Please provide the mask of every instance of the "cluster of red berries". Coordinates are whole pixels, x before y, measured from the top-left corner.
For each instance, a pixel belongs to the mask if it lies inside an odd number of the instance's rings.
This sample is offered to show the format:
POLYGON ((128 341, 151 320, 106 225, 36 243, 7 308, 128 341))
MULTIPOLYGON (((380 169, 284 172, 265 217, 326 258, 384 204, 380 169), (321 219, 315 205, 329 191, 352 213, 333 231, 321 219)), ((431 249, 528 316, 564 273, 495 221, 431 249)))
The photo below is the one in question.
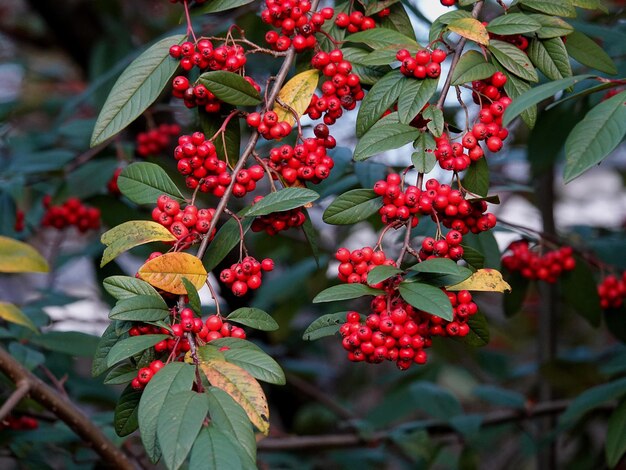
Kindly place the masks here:
MULTIPOLYGON (((306 216, 300 207, 289 210, 278 212, 256 217, 253 221, 251 226, 252 232, 259 232, 264 231, 271 236, 275 235, 279 232, 286 230, 293 227, 299 227, 303 225, 306 220, 306 216)), ((261 200, 264 196, 258 196, 254 198, 253 204, 255 204, 261 200)))
MULTIPOLYGON (((192 243, 208 232, 210 225, 215 213, 215 209, 198 209, 195 205, 189 204, 181 211, 179 202, 166 195, 161 195, 157 200, 157 205, 152 212, 152 219, 167 228, 180 241, 192 243)), ((211 235, 211 239, 215 233, 215 228, 211 235)))
POLYGON ((451 230, 443 237, 437 240, 432 237, 426 237, 422 242, 419 253, 419 257, 422 261, 433 258, 448 258, 457 261, 463 257, 464 251, 461 245, 463 238, 462 234, 459 231, 451 230))
POLYGON ((190 71, 195 66, 202 70, 210 69, 213 70, 225 70, 233 72, 237 72, 245 65, 247 61, 243 47, 238 45, 228 45, 224 44, 215 48, 209 39, 200 39, 196 44, 187 41, 179 45, 171 45, 169 52, 170 56, 180 60, 181 68, 186 71, 190 71))
POLYGON ((0 430, 4 429, 8 429, 14 431, 33 430, 38 428, 38 420, 29 416, 15 416, 9 413, 0 423, 0 430))
POLYGON ((159 154, 168 148, 171 143, 172 138, 179 135, 181 131, 179 124, 172 124, 162 123, 157 128, 138 133, 136 139, 136 154, 141 157, 146 157, 159 154))
POLYGON ((148 367, 144 367, 139 369, 136 377, 132 379, 131 383, 131 387, 136 390, 141 390, 148 384, 155 374, 159 372, 165 365, 161 360, 155 360, 150 363, 148 367))
POLYGON ((468 291, 461 291, 457 293, 446 292, 453 308, 454 317, 452 323, 414 308, 399 297, 389 300, 386 295, 377 296, 371 303, 372 312, 362 324, 360 314, 354 311, 346 313, 346 324, 341 326, 342 345, 348 352, 348 359, 355 362, 381 363, 386 360, 394 362, 400 370, 407 370, 413 363, 424 364, 427 360, 426 348, 432 346, 432 336, 464 337, 471 331, 466 321, 479 310, 468 291))
POLYGON ((598 286, 597 291, 600 298, 600 305, 602 309, 615 309, 619 308, 623 305, 626 298, 626 272, 623 272, 621 278, 614 275, 609 275, 604 278, 598 286))
POLYGON ((14 229, 16 232, 20 232, 24 230, 25 226, 25 214, 22 210, 18 209, 16 211, 15 218, 14 229))
POLYGON ((79 199, 74 197, 67 199, 67 201, 61 205, 56 206, 51 204, 51 197, 48 195, 43 198, 43 204, 46 210, 42 220, 42 226, 47 227, 52 227, 60 230, 73 225, 81 232, 85 232, 91 229, 98 229, 100 226, 100 209, 84 205, 79 199))
POLYGON ((116 196, 121 194, 121 192, 118 185, 118 179, 120 175, 123 170, 123 168, 119 167, 117 168, 116 168, 111 178, 107 183, 107 189, 111 195, 115 195, 116 196))
MULTIPOLYGON (((383 250, 374 251, 371 247, 363 247, 363 248, 351 251, 345 248, 341 248, 336 252, 335 257, 340 263, 338 267, 338 277, 342 282, 367 284, 367 274, 377 266, 385 265, 388 266, 395 266, 396 262, 386 256, 383 250)), ((372 287, 379 287, 378 283, 372 287)))
POLYGON ((343 12, 338 14, 335 19, 335 25, 340 28, 345 29, 350 33, 355 33, 357 32, 375 28, 376 24, 373 18, 366 16, 361 11, 354 11, 349 14, 343 12))
POLYGON ((397 52, 396 57, 401 63, 400 71, 405 76, 419 79, 432 78, 438 78, 441 73, 441 63, 447 58, 447 53, 441 49, 435 49, 432 52, 426 49, 419 50, 413 57, 408 49, 402 49, 397 52))
POLYGON ((525 278, 533 280, 541 280, 550 283, 555 283, 563 272, 574 270, 576 263, 572 248, 568 246, 564 246, 557 250, 540 253, 532 251, 527 240, 519 240, 510 244, 508 248, 512 254, 502 257, 502 265, 508 270, 512 272, 519 272, 525 278))
POLYGON ((270 168, 278 173, 287 184, 292 185, 298 181, 301 183, 310 182, 316 184, 327 178, 334 166, 334 161, 327 153, 327 144, 334 144, 334 139, 331 140, 319 138, 306 138, 302 143, 292 147, 291 145, 285 144, 277 148, 273 148, 270 152, 267 163, 270 168))
MULTIPOLYGON (((528 48, 529 44, 529 40, 524 36, 520 34, 506 35, 500 35, 489 32, 489 38, 502 41, 509 43, 513 45, 522 51, 524 51, 528 48)), ((484 27, 489 23, 483 22, 484 27)))
POLYGON ((273 111, 268 111, 263 114, 257 112, 249 113, 246 119, 247 124, 258 131, 265 139, 270 140, 274 139, 279 140, 289 135, 292 129, 292 125, 286 121, 280 121, 277 113, 273 111))
POLYGON ((281 28, 280 34, 272 30, 265 34, 265 41, 278 51, 286 51, 292 44, 296 52, 301 52, 308 49, 313 49, 317 43, 315 35, 319 31, 326 20, 330 20, 334 15, 334 10, 328 7, 307 16, 311 9, 311 3, 307 0, 265 0, 266 9, 261 12, 262 21, 277 28, 281 28))
POLYGON ((233 264, 230 268, 224 269, 220 274, 220 280, 229 286, 235 296, 244 296, 248 291, 248 289, 254 290, 259 288, 262 283, 262 273, 274 270, 274 263, 272 259, 266 258, 260 262, 251 256, 246 256, 241 262, 233 264))
MULTIPOLYGON (((227 186, 232 182, 232 177, 228 170, 227 164, 218 158, 215 146, 212 141, 208 140, 202 132, 196 132, 191 135, 183 135, 179 137, 177 146, 174 151, 174 156, 177 161, 177 169, 181 174, 186 176, 186 184, 188 188, 195 189, 199 186, 201 192, 209 192, 218 197, 224 196, 227 186)), ((242 197, 249 192, 256 189, 256 182, 263 178, 265 170, 259 165, 255 165, 249 168, 241 170, 236 177, 236 182, 233 188, 233 196, 242 197)))
POLYGON ((316 120, 324 115, 324 123, 328 125, 334 124, 338 118, 343 115, 343 110, 351 110, 355 108, 358 101, 363 100, 364 92, 361 87, 358 75, 352 73, 352 64, 343 58, 342 50, 336 49, 328 53, 321 51, 315 54, 311 61, 312 66, 321 71, 327 79, 321 86, 322 96, 313 95, 311 102, 305 112, 312 119, 316 120))

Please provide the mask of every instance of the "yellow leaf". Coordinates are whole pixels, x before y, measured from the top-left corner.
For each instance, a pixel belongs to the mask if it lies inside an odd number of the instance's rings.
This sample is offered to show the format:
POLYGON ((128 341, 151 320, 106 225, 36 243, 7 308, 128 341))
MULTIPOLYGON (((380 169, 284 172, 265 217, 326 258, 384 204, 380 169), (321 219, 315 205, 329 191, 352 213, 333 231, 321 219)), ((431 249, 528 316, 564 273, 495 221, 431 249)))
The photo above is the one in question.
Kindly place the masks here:
POLYGON ((138 271, 139 277, 155 287, 174 294, 185 295, 187 292, 181 278, 185 277, 199 290, 205 282, 207 277, 207 273, 201 261, 196 257, 187 253, 177 252, 164 254, 145 263, 138 271))
POLYGON ((446 289, 450 291, 458 291, 462 290, 496 292, 511 292, 511 286, 505 281, 504 281, 500 272, 494 269, 479 269, 468 278, 460 283, 452 286, 447 286, 446 289))
MULTIPOLYGON (((278 99, 295 110, 299 119, 306 110, 316 89, 319 78, 319 71, 315 69, 311 69, 296 75, 285 84, 278 94, 278 99)), ((277 112, 279 121, 288 121, 292 126, 295 122, 294 114, 291 111, 276 103, 272 111, 277 112)))
POLYGON ((175 241, 176 238, 167 228, 156 222, 140 220, 124 222, 101 235, 101 242, 108 246, 104 251, 100 266, 100 268, 124 252, 136 246, 155 241, 175 241))
POLYGON ((473 18, 461 18, 453 21, 448 24, 448 29, 453 32, 461 36, 480 44, 485 45, 489 45, 489 36, 485 26, 478 20, 473 18))
POLYGON ((36 327, 30 319, 19 309, 15 305, 8 303, 0 302, 0 317, 6 321, 20 325, 26 327, 35 332, 38 333, 38 331, 36 327))
POLYGON ((250 420, 263 434, 268 435, 269 431, 269 409, 266 397, 259 383, 246 371, 238 366, 221 359, 212 358, 208 358, 208 360, 200 362, 200 367, 212 385, 221 389, 227 393, 244 409, 250 420))
POLYGON ((48 263, 34 248, 27 244, 11 238, 0 236, 0 272, 5 273, 42 272, 49 272, 48 263))

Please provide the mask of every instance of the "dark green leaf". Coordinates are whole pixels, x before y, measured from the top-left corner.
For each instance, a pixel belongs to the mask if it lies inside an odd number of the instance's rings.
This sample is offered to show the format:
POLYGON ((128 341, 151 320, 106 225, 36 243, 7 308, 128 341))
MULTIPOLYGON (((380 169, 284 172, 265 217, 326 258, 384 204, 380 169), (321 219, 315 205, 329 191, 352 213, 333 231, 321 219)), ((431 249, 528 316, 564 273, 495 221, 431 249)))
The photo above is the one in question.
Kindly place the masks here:
POLYGON ((203 14, 214 13, 232 9, 237 8, 241 6, 246 5, 253 2, 255 0, 212 0, 197 7, 193 10, 194 14, 202 15, 203 14))
POLYGON ((96 350, 93 360, 91 372, 93 377, 97 377, 103 373, 108 369, 106 358, 111 348, 118 340, 118 336, 115 330, 116 322, 112 322, 107 327, 99 341, 96 350))
POLYGON ((104 381, 105 384, 114 385, 126 384, 132 381, 137 375, 137 368, 130 364, 123 364, 111 370, 107 375, 104 381))
POLYGON ((457 19, 464 18, 470 18, 472 17, 470 12, 463 10, 454 10, 443 14, 440 16, 432 23, 431 28, 429 34, 429 41, 433 42, 438 39, 447 24, 457 19))
POLYGON ((319 268, 321 253, 319 243, 319 234, 316 229, 313 225, 310 218, 308 211, 305 211, 306 217, 305 221, 301 227, 307 241, 311 249, 311 252, 319 268))
POLYGON ((520 0, 519 4, 550 15, 575 18, 576 16, 576 11, 569 0, 520 0))
POLYGON ((18 342, 11 342, 8 347, 9 352, 13 357, 16 360, 24 367, 29 370, 32 370, 46 362, 46 356, 39 351, 24 345, 18 342))
POLYGON ((227 320, 254 328, 263 331, 274 331, 280 328, 278 324, 269 314, 262 310, 255 308, 243 307, 232 312, 227 316, 227 320))
POLYGON ((149 295, 161 298, 160 297, 156 290, 149 284, 143 280, 127 276, 111 276, 104 279, 103 286, 106 291, 117 300, 124 300, 139 295, 149 295))
POLYGON ((170 337, 168 335, 158 334, 149 334, 147 335, 133 336, 120 340, 113 346, 111 348, 107 357, 107 366, 110 367, 120 361, 135 355, 153 346, 157 343, 170 337))
POLYGON ((59 149, 55 150, 49 150, 37 152, 28 152, 19 156, 19 158, 14 158, 9 166, 8 171, 22 174, 39 173, 58 170, 62 168, 77 156, 74 152, 66 150, 59 149))
POLYGON ((479 385, 472 390, 472 394, 480 399, 499 406, 504 406, 524 410, 526 401, 523 395, 518 392, 512 390, 508 390, 494 385, 479 385))
POLYGON ((388 29, 392 29, 397 31, 414 40, 415 40, 415 32, 409 16, 408 15, 400 1, 399 1, 390 6, 390 13, 380 21, 381 26, 388 29))
POLYGON ((382 290, 372 288, 362 284, 340 284, 326 289, 316 295, 317 296, 313 299, 313 303, 318 303, 335 301, 352 299, 368 295, 380 295, 384 293, 382 290))
MULTIPOLYGON (((496 64, 500 70, 508 77, 504 87, 507 94, 513 99, 518 97, 525 92, 527 92, 531 88, 529 83, 506 71, 506 69, 496 62, 496 64)), ((537 105, 532 105, 525 110, 521 112, 521 118, 528 127, 532 129, 535 125, 537 117, 537 105)))
POLYGON ((611 468, 616 466, 626 452, 626 400, 622 400, 621 404, 618 407, 611 415, 610 419, 609 419, 605 445, 607 465, 611 468))
POLYGON ((370 29, 352 34, 346 37, 344 41, 365 44, 374 49, 381 49, 391 45, 395 47, 399 44, 407 44, 416 47, 421 47, 416 41, 394 30, 381 27, 370 29))
POLYGON ((158 97, 167 84, 178 67, 178 62, 169 55, 169 49, 172 45, 180 43, 185 39, 185 35, 175 35, 163 39, 154 44, 133 61, 120 76, 110 92, 108 97, 102 108, 95 125, 91 140, 92 147, 104 142, 125 128, 146 110, 158 97))
MULTIPOLYGON (((398 116, 401 123, 406 124, 410 124, 413 119, 419 114, 437 90, 438 79, 427 78, 423 80, 406 79, 402 87, 400 95, 398 99, 398 116)), ((433 116, 426 116, 427 111, 433 112, 433 109, 439 109, 432 106, 424 109, 424 119, 433 119, 433 116)))
POLYGON ((376 195, 372 189, 355 189, 347 192, 339 196, 328 206, 323 215, 324 222, 335 225, 350 225, 366 219, 378 211, 382 206, 382 197, 376 195))
POLYGON ((353 158, 357 161, 364 160, 372 156, 390 149, 395 149, 415 140, 421 132, 415 128, 399 122, 398 113, 392 113, 375 123, 358 142, 355 149, 353 158))
POLYGON ((99 338, 95 336, 75 331, 49 331, 49 332, 31 337, 30 342, 46 349, 74 356, 85 357, 93 357, 98 345, 99 338))
POLYGON ((565 45, 567 51, 571 57, 580 63, 589 67, 612 75, 617 74, 617 69, 613 61, 608 55, 595 41, 578 31, 573 31, 567 38, 565 45))
POLYGON ((478 80, 485 79, 494 74, 497 70, 494 65, 487 62, 480 52, 473 50, 471 50, 462 55, 456 67, 453 71, 451 85, 456 86, 478 80))
POLYGON ((557 42, 561 40, 558 38, 543 41, 536 39, 532 39, 527 50, 527 54, 533 63, 545 76, 551 80, 559 80, 567 76, 571 76, 571 68, 568 74, 564 75, 561 73, 561 69, 565 70, 565 66, 569 68, 569 59, 562 42, 561 43, 562 50, 558 49, 557 42), (551 55, 546 46, 550 46, 551 55))
POLYGON ((488 48, 501 65, 512 73, 527 81, 534 82, 538 82, 538 76, 527 55, 515 46, 503 41, 491 40, 488 48))
POLYGON ((155 321, 162 320, 168 317, 170 313, 167 305, 162 298, 150 295, 138 295, 133 297, 128 298, 118 301, 109 314, 109 319, 133 321, 155 321))
MULTIPOLYGON (((203 263, 207 271, 213 270, 228 254, 232 249, 240 243, 240 230, 239 223, 232 217, 220 228, 211 242, 204 258, 203 263)), ((254 219, 252 218, 242 218, 241 223, 244 236, 250 228, 254 219)))
POLYGON ((463 413, 462 407, 454 395, 447 390, 433 383, 421 381, 410 384, 410 391, 415 400, 416 407, 427 413, 435 418, 443 420, 448 420, 463 413))
POLYGON ((258 104, 262 101, 259 92, 248 82, 240 75, 236 73, 223 70, 204 72, 198 79, 198 82, 202 84, 220 100, 233 105, 240 106, 253 106, 258 104))
POLYGON ((435 141, 431 133, 427 132, 421 132, 413 144, 415 150, 411 156, 411 161, 417 172, 426 173, 430 172, 435 167, 437 160, 434 154, 434 150, 436 147, 435 141))
POLYGON ((467 323, 471 331, 465 337, 459 338, 461 341, 473 347, 482 347, 488 345, 490 338, 490 333, 488 323, 486 318, 480 311, 468 318, 467 323))
POLYGON ((567 428, 576 423, 583 415, 608 401, 620 398, 626 394, 626 377, 607 383, 593 387, 579 395, 574 399, 563 414, 558 419, 559 427, 567 428))
POLYGON ((428 259, 412 266, 408 269, 419 273, 434 274, 461 275, 466 275, 466 278, 470 276, 471 272, 467 268, 460 266, 453 260, 445 258, 434 258, 432 259, 428 259))
POLYGON ((365 96, 359 108, 356 123, 356 133, 357 137, 361 137, 378 121, 385 111, 389 110, 398 99, 403 88, 403 83, 410 81, 397 70, 393 70, 378 81, 365 96))
POLYGON ((604 318, 607 328, 613 336, 622 342, 626 344, 626 306, 622 306, 621 308, 617 309, 610 309, 604 311, 604 318))
POLYGON ((472 162, 467 171, 463 180, 463 187, 469 191, 480 196, 487 196, 489 188, 489 170, 486 158, 482 158, 473 162, 472 162))
POLYGON ((484 256, 484 268, 488 268, 500 270, 500 264, 501 254, 496 240, 491 230, 476 235, 469 233, 462 238, 464 242, 463 247, 469 247, 475 249, 484 256))
POLYGON ((622 140, 626 132, 626 92, 622 91, 617 95, 598 104, 587 113, 582 121, 575 126, 565 142, 566 163, 564 170, 564 177, 566 184, 600 162, 613 151, 622 140))
POLYGON ((343 324, 346 323, 346 312, 340 312, 332 314, 327 314, 320 317, 311 323, 306 329, 303 334, 303 339, 309 341, 316 340, 323 337, 335 335, 343 324))
POLYGON ((574 28, 562 19, 557 17, 540 14, 531 14, 530 17, 541 24, 541 28, 536 33, 539 39, 543 39, 566 36, 570 34, 574 31, 574 28))
POLYGON ((182 195, 171 179, 161 167, 155 164, 146 162, 137 162, 129 165, 122 171, 118 178, 118 185, 121 192, 130 200, 138 204, 155 204, 160 195, 165 194, 180 202, 183 200, 182 195))
POLYGON ((201 301, 197 290, 195 287, 187 278, 183 277, 182 282, 187 292, 188 301, 190 306, 196 314, 201 315, 201 301))
POLYGON ((222 352, 227 361, 239 366, 251 374, 255 378, 272 384, 283 385, 286 383, 284 373, 279 364, 267 354, 262 351, 250 349, 229 349, 222 352))
MULTIPOLYGON (((239 159, 241 138, 241 129, 239 119, 235 118, 230 119, 222 136, 218 136, 214 142, 217 154, 220 159, 229 162, 235 162, 239 159)), ((207 113, 202 107, 198 107, 198 114, 201 128, 207 139, 210 139, 220 128, 224 121, 225 117, 211 113, 207 113)))
POLYGON ((270 214, 274 212, 281 212, 303 206, 319 198, 319 194, 312 190, 304 188, 289 187, 269 194, 249 208, 245 213, 245 217, 253 217, 270 214))
POLYGON ((600 299, 598 295, 594 276, 588 264, 581 258, 577 256, 575 270, 563 273, 561 286, 564 303, 587 320, 591 326, 596 327, 600 325, 602 313, 600 306, 600 299))
POLYGON ((106 188, 106 184, 112 177, 115 170, 120 164, 115 158, 106 158, 108 159, 94 160, 80 166, 69 174, 59 193, 56 197, 60 200, 64 200, 68 197, 72 196, 84 199, 99 193, 106 188))
POLYGON ((140 390, 135 390, 129 384, 121 395, 115 408, 114 423, 115 430, 118 436, 123 437, 128 435, 135 431, 138 427, 138 408, 142 393, 140 390))
POLYGON ((216 470, 242 470, 243 468, 240 456, 240 451, 239 447, 234 439, 223 431, 217 426, 211 423, 208 427, 202 428, 193 442, 193 447, 191 450, 189 468, 193 469, 216 470))
POLYGON ((364 50, 353 47, 346 47, 341 49, 344 55, 344 59, 350 61, 353 66, 353 73, 360 77, 360 82, 365 85, 374 85, 391 70, 385 61, 384 66, 377 67, 366 65, 365 60, 370 54, 369 52, 364 50))
POLYGON ((476 269, 482 269, 484 266, 485 258, 483 254, 479 251, 472 247, 467 245, 461 245, 464 251, 463 259, 472 267, 476 269))
POLYGON ((509 35, 529 33, 539 30, 541 27, 541 23, 534 19, 529 15, 518 13, 509 13, 509 14, 497 17, 490 21, 486 28, 491 33, 504 36, 509 35))
POLYGON ((453 321, 453 315, 452 306, 446 294, 440 289, 431 285, 415 282, 409 282, 405 281, 399 284, 399 291, 404 300, 413 306, 425 312, 442 318, 449 321, 453 321))
POLYGON ((367 275, 367 281, 369 285, 375 285, 390 278, 403 272, 402 270, 397 268, 393 266, 384 265, 380 265, 373 268, 367 275))
POLYGON ((530 286, 530 280, 524 277, 518 272, 514 272, 507 275, 506 280, 511 287, 511 293, 506 294, 503 296, 504 308, 504 312, 507 317, 512 316, 521 310, 524 304, 524 302, 530 286))

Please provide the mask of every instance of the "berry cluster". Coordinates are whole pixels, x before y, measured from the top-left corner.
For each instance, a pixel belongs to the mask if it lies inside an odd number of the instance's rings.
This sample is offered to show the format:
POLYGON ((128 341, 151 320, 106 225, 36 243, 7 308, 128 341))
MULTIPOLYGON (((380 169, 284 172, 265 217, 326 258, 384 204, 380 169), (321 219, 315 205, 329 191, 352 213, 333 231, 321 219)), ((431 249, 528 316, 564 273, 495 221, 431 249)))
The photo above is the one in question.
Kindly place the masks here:
POLYGON ((413 57, 407 49, 402 49, 397 52, 396 57, 401 63, 400 71, 405 76, 419 79, 432 78, 438 78, 441 73, 441 63, 446 59, 447 55, 445 51, 441 49, 435 49, 432 52, 426 49, 419 50, 413 57))
POLYGON ((46 210, 42 220, 42 226, 47 227, 52 227, 60 230, 73 225, 81 232, 85 232, 91 229, 98 229, 100 226, 100 210, 96 208, 85 205, 77 198, 73 197, 69 199, 61 205, 56 206, 51 204, 51 196, 46 196, 43 200, 43 204, 46 210))
POLYGON ((311 9, 311 3, 307 0, 265 0, 266 9, 261 12, 261 19, 266 23, 281 29, 281 33, 272 30, 265 34, 265 41, 278 51, 286 51, 292 44, 296 52, 315 48, 317 41, 315 35, 319 31, 326 20, 331 20, 335 11, 331 8, 324 8, 319 12, 315 12, 307 16, 311 9))
POLYGON ((390 300, 385 294, 375 297, 371 304, 372 312, 363 323, 359 313, 353 311, 346 314, 346 323, 341 326, 342 345, 348 352, 348 359, 355 362, 381 363, 386 360, 394 362, 400 370, 407 370, 413 363, 424 364, 427 360, 426 349, 432 345, 432 336, 464 337, 471 331, 466 321, 479 310, 468 291, 457 292, 446 292, 453 308, 454 317, 452 323, 416 309, 397 296, 390 300))
POLYGON ((136 390, 141 390, 149 383, 153 376, 161 370, 165 365, 161 360, 155 360, 150 363, 148 367, 144 367, 139 369, 136 377, 132 379, 131 383, 131 387, 136 390))
POLYGON ((373 18, 366 16, 361 11, 354 11, 350 14, 344 13, 338 13, 335 19, 335 25, 340 28, 347 29, 348 33, 355 33, 357 32, 375 28, 376 24, 373 18))
MULTIPOLYGON (((152 219, 167 228, 180 241, 192 243, 208 232, 212 220, 216 209, 198 209, 195 205, 189 204, 181 211, 179 202, 166 195, 161 195, 157 200, 157 205, 152 212, 152 219)), ((211 235, 211 239, 215 233, 215 228, 211 235)))
POLYGON ((212 70, 225 70, 233 72, 239 71, 246 63, 247 61, 243 47, 236 45, 228 45, 224 44, 215 48, 209 39, 200 39, 196 44, 187 41, 179 45, 171 45, 169 52, 170 56, 180 61, 180 65, 183 70, 188 71, 192 70, 194 66, 201 70, 211 69, 212 70))
POLYGON ((302 184, 309 182, 316 184, 328 177, 334 165, 334 160, 326 153, 327 145, 334 146, 335 141, 327 138, 307 138, 300 144, 293 147, 287 144, 271 150, 267 162, 268 166, 277 173, 289 185, 293 185, 298 181, 302 184))
POLYGON ((623 272, 621 278, 614 275, 609 275, 604 278, 598 286, 597 290, 600 298, 600 305, 602 309, 615 309, 619 308, 623 305, 626 298, 626 272, 623 272))
POLYGON ((274 139, 279 140, 289 135, 292 129, 292 125, 286 121, 280 121, 277 113, 273 111, 268 111, 262 115, 257 112, 250 113, 246 119, 247 124, 258 131, 265 139, 270 140, 274 139))
POLYGON ((555 283, 563 272, 572 270, 576 267, 576 262, 573 256, 573 251, 571 247, 565 246, 557 250, 541 253, 532 251, 527 240, 519 240, 510 244, 508 248, 512 254, 502 257, 502 265, 508 270, 512 272, 519 272, 525 278, 533 280, 541 280, 550 283, 555 283))
POLYGON ((352 73, 352 64, 343 58, 343 54, 341 50, 336 49, 328 53, 321 51, 315 54, 311 61, 313 67, 322 71, 323 75, 328 78, 321 86, 322 96, 313 95, 311 102, 305 112, 312 119, 316 120, 324 115, 324 123, 328 125, 334 124, 338 118, 343 115, 343 109, 348 110, 354 109, 358 101, 363 100, 364 92, 361 87, 358 75, 352 73))
POLYGON ((422 260, 434 258, 448 258, 457 261, 463 257, 464 251, 461 245, 463 239, 462 235, 459 231, 451 230, 445 236, 438 240, 437 240, 432 237, 426 237, 422 242, 418 257, 422 260))
MULTIPOLYGON (((489 38, 502 41, 509 43, 513 45, 522 51, 524 51, 528 48, 529 44, 528 39, 524 36, 520 34, 506 35, 500 35, 489 32, 489 38)), ((486 27, 488 23, 484 22, 483 23, 486 27)))
POLYGON ((33 430, 38 428, 38 420, 29 416, 15 416, 9 413, 0 423, 0 430, 7 429, 14 431, 33 430))
POLYGON ((216 113, 220 111, 222 102, 202 84, 191 85, 188 79, 183 76, 178 76, 174 78, 172 83, 173 89, 172 93, 174 97, 179 98, 184 100, 184 103, 187 108, 193 108, 199 106, 203 106, 206 112, 211 113, 216 113))
POLYGON ((136 154, 140 157, 146 157, 156 155, 167 149, 171 143, 172 138, 180 134, 181 130, 179 124, 168 124, 164 123, 159 125, 157 128, 144 132, 140 132, 136 138, 136 154))
POLYGON ((220 280, 229 286, 235 296, 244 296, 248 291, 248 289, 254 290, 260 288, 262 281, 262 271, 272 271, 274 267, 273 259, 267 258, 260 262, 251 256, 246 256, 241 262, 234 264, 229 268, 223 270, 220 274, 220 280))
MULTIPOLYGON (((266 215, 256 217, 252 223, 251 228, 253 232, 259 232, 264 231, 271 236, 275 235, 279 232, 286 230, 293 227, 299 227, 303 225, 306 220, 306 216, 300 207, 285 211, 276 212, 266 215)), ((264 196, 256 196, 252 204, 259 202, 264 196)))
MULTIPOLYGON (((367 284, 367 274, 377 266, 385 265, 390 266, 395 266, 396 262, 386 256, 383 250, 374 251, 371 247, 364 247, 351 252, 345 248, 341 248, 336 252, 335 257, 340 263, 338 267, 338 277, 342 282, 367 284)), ((379 285, 373 285, 378 289, 379 285)))

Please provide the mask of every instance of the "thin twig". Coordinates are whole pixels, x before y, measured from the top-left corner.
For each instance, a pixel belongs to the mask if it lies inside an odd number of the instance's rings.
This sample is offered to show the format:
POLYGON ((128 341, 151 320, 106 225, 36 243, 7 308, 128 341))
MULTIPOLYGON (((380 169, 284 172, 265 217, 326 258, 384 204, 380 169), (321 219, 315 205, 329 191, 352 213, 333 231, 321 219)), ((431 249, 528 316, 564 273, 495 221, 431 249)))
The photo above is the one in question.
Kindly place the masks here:
POLYGON ((2 421, 19 403, 28 393, 30 390, 30 386, 29 382, 25 380, 22 380, 16 383, 16 388, 10 396, 5 402, 0 409, 0 421, 2 421))

